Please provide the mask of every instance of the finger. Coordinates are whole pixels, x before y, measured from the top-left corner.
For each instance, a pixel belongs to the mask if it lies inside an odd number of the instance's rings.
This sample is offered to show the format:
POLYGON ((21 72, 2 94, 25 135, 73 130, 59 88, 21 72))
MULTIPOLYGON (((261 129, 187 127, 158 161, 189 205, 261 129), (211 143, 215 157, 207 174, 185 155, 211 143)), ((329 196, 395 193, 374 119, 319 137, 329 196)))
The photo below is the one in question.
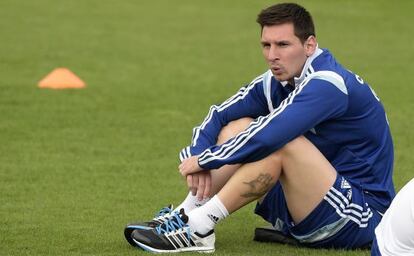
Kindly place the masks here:
POLYGON ((180 172, 182 176, 186 176, 191 174, 188 170, 188 164, 184 163, 182 163, 179 168, 180 168, 180 172))
MULTIPOLYGON (((186 177, 188 189, 192 192, 193 192, 192 190, 193 179, 192 175, 190 175, 186 176, 186 177)), ((193 193, 191 194, 195 195, 193 193)))
POLYGON ((185 159, 179 164, 179 168, 182 168, 185 164, 187 159, 185 159))
POLYGON ((183 163, 179 165, 179 170, 181 174, 181 175, 186 176, 190 174, 187 170, 188 169, 187 164, 183 163))
POLYGON ((207 176, 206 174, 205 187, 204 193, 203 195, 203 199, 205 199, 209 197, 210 195, 212 185, 210 172, 207 176))
POLYGON ((203 198, 203 197, 205 186, 205 176, 206 175, 202 174, 200 175, 199 176, 199 180, 197 192, 197 198, 200 202, 203 198))
POLYGON ((192 175, 186 171, 182 169, 181 168, 180 173, 182 176, 185 176, 192 175))
POLYGON ((193 181, 192 185, 193 183, 192 192, 193 196, 195 196, 198 190, 199 176, 197 175, 192 175, 193 177, 193 181))

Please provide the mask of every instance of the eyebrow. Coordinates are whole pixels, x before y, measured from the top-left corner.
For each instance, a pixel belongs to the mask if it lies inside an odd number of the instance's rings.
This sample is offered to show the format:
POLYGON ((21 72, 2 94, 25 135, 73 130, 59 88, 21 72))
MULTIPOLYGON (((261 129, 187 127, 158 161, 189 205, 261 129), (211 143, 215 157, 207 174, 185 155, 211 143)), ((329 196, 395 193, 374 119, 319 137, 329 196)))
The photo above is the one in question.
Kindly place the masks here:
POLYGON ((278 44, 276 45, 283 44, 287 44, 292 43, 288 40, 272 41, 263 40, 259 41, 262 43, 260 44, 278 44))

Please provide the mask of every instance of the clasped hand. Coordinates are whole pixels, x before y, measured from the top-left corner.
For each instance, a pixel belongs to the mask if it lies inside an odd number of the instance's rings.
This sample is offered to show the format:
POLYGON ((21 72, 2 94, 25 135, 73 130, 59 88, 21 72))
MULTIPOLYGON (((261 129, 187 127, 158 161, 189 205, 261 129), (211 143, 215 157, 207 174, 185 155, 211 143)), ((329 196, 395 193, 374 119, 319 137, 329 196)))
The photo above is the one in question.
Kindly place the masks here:
POLYGON ((182 176, 186 178, 187 185, 193 196, 197 196, 198 200, 200 201, 208 197, 211 190, 212 183, 211 182, 211 174, 209 170, 204 170, 199 166, 198 161, 198 156, 193 156, 183 160, 179 167, 179 171, 182 176))

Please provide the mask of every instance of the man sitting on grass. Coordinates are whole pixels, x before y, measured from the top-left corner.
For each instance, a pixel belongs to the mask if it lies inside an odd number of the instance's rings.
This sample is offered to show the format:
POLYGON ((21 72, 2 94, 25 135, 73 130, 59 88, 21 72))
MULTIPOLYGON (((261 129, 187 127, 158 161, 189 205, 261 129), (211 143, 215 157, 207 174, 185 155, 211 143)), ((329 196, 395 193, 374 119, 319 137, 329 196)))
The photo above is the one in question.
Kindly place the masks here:
POLYGON ((296 4, 277 4, 262 11, 256 20, 261 25, 261 40, 262 50, 269 69, 220 105, 212 107, 201 125, 195 128, 191 144, 181 152, 180 174, 186 178, 190 192, 184 201, 175 209, 168 208, 152 221, 127 225, 125 232, 128 242, 151 252, 201 251, 210 252, 215 250, 214 226, 229 215, 252 201, 258 200, 255 212, 271 223, 275 230, 301 244, 312 247, 337 248, 359 248, 369 246, 374 238, 374 230, 395 194, 392 180, 393 154, 392 140, 384 109, 374 91, 358 76, 340 65, 329 51, 318 47, 312 19, 308 11, 296 4))

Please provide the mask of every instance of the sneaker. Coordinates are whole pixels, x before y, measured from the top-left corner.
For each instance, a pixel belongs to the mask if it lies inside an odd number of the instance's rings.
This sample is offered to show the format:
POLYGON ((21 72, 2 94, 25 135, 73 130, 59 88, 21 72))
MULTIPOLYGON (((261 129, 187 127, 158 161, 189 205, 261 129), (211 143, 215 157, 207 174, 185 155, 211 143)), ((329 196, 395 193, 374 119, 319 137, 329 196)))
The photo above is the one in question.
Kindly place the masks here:
POLYGON ((268 242, 284 244, 288 244, 294 246, 301 246, 301 245, 298 240, 297 240, 292 236, 289 234, 284 233, 275 229, 274 227, 270 226, 271 227, 256 228, 253 240, 255 241, 262 242, 268 242))
POLYGON ((215 248, 215 238, 214 229, 203 235, 192 231, 188 225, 188 217, 182 208, 179 213, 174 212, 172 216, 162 224, 153 229, 137 229, 133 231, 131 236, 134 242, 145 251, 156 253, 164 253, 185 252, 194 251, 208 253, 214 252, 215 248))
POLYGON ((152 229, 158 226, 164 222, 168 217, 170 217, 173 210, 173 205, 169 205, 169 206, 162 208, 155 216, 152 220, 144 222, 136 222, 127 224, 124 230, 124 235, 129 244, 133 246, 137 246, 135 242, 132 240, 131 236, 132 232, 136 229, 152 229))

